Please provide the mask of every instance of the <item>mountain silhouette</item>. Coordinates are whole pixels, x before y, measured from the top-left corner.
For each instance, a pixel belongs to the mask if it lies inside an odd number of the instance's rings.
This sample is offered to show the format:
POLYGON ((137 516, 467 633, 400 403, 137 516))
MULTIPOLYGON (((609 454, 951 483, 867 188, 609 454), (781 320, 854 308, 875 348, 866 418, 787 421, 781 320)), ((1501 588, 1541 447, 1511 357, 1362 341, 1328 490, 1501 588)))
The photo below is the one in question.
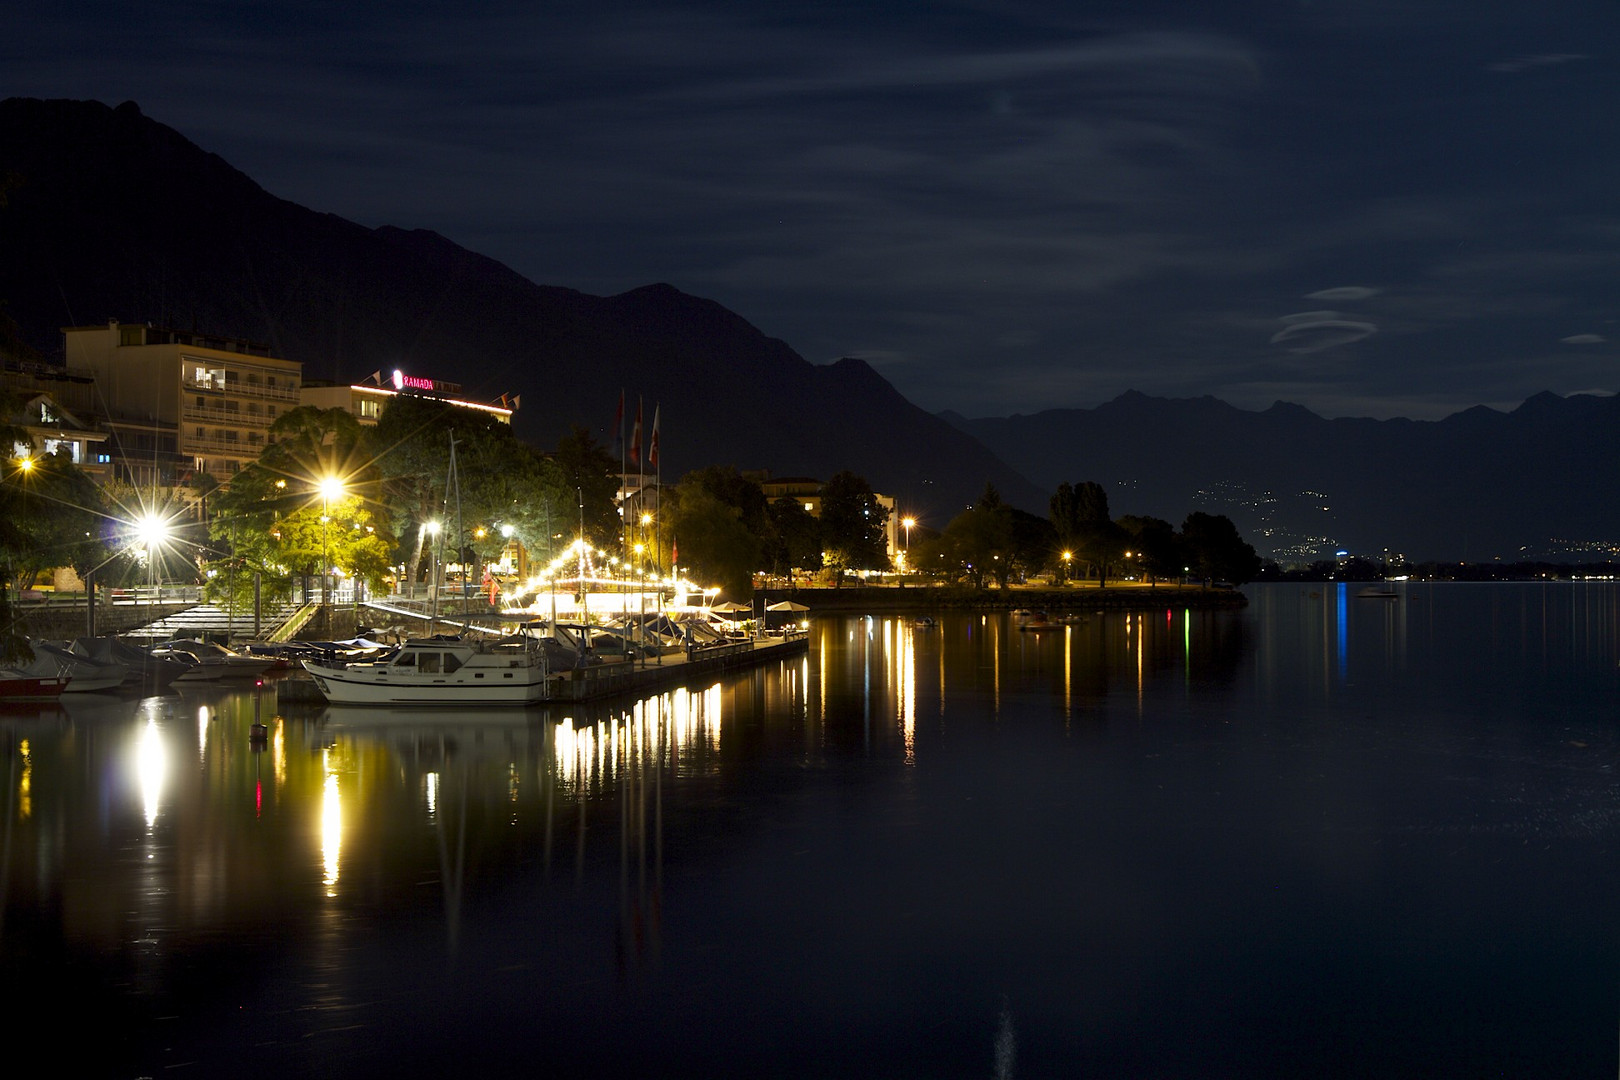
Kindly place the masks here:
POLYGON ((943 414, 1048 491, 1063 481, 1097 481, 1109 491, 1111 512, 1153 515, 1179 523, 1190 508, 1226 513, 1261 553, 1288 559, 1330 555, 1337 549, 1381 556, 1385 549, 1416 559, 1479 561, 1539 558, 1598 560, 1612 558, 1620 547, 1620 506, 1612 497, 1616 447, 1620 447, 1620 396, 1537 394, 1509 413, 1478 406, 1438 421, 1325 419, 1297 405, 1278 402, 1264 411, 1244 411, 1214 398, 1157 399, 1132 391, 1093 409, 1049 410, 1034 415, 979 419, 943 414))
POLYGON ((994 483, 1008 501, 1042 509, 1046 496, 967 434, 910 403, 864 361, 851 359, 815 366, 717 303, 657 283, 609 298, 531 282, 514 271, 429 231, 366 227, 277 198, 239 171, 128 104, 10 98, 0 103, 0 139, 11 190, 0 214, 0 293, 27 342, 48 357, 61 355, 60 327, 135 321, 263 342, 277 355, 302 362, 307 380, 359 380, 380 368, 457 382, 475 400, 520 395, 515 429, 543 447, 577 423, 607 445, 620 391, 627 395, 627 424, 641 401, 647 426, 658 408, 664 478, 710 463, 824 478, 847 468, 939 525, 994 483))

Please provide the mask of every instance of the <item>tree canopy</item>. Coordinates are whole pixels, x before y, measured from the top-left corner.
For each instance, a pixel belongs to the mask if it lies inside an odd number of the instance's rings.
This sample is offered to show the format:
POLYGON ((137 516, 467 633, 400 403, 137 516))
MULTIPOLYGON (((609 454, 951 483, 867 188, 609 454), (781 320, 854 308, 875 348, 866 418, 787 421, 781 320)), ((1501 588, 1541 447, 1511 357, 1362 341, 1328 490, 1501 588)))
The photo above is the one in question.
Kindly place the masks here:
POLYGON ((821 531, 828 566, 836 571, 840 584, 845 570, 886 570, 890 568, 886 528, 890 512, 879 500, 866 479, 850 471, 843 471, 834 475, 822 488, 820 513, 821 531))

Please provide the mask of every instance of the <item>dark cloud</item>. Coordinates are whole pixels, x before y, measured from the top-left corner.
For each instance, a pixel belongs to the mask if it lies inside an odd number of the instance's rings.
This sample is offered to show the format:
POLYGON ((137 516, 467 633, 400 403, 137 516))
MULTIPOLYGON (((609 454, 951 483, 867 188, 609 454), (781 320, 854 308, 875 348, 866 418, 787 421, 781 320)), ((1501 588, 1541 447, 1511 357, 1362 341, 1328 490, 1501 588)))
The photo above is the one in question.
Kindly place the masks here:
POLYGON ((1326 412, 1436 415, 1472 404, 1616 382, 1604 337, 1620 219, 1610 208, 1616 123, 1591 105, 1615 95, 1615 73, 1582 51, 1620 26, 1611 4, 1574 3, 1558 21, 1471 4, 1309 4, 1283 11, 1253 3, 894 3, 773 9, 739 2, 548 7, 502 2, 455 6, 159 3, 131 7, 68 3, 35 12, 0 43, 0 94, 136 99, 146 112, 236 164, 277 195, 365 223, 431 228, 543 282, 608 293, 659 280, 717 299, 816 361, 865 356, 920 405, 979 414, 1094 404, 1128 388, 1254 401, 1272 392, 1326 412))

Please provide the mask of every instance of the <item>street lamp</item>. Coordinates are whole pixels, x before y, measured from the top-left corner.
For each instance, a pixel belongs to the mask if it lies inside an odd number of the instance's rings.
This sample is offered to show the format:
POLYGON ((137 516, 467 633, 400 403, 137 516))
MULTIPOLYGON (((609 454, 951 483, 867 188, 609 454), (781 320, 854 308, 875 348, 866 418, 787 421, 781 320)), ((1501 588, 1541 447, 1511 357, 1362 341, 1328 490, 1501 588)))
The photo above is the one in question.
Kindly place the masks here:
POLYGON ((1070 579, 1070 564, 1074 553, 1070 550, 1065 550, 1061 553, 1061 557, 1063 564, 1063 575, 1064 583, 1066 586, 1070 579))
POLYGON ((161 547, 166 544, 171 535, 171 526, 167 518, 149 512, 142 515, 134 524, 134 532, 137 542, 136 547, 144 551, 147 567, 149 602, 155 606, 156 602, 155 585, 155 563, 161 547))
POLYGON ((905 533, 905 542, 902 560, 904 564, 905 572, 909 573, 911 567, 909 560, 909 539, 911 530, 916 523, 915 517, 909 515, 902 519, 901 524, 905 533))
POLYGON ((429 627, 430 633, 436 620, 438 608, 438 573, 439 551, 437 544, 437 539, 440 529, 440 523, 436 520, 423 523, 420 528, 430 539, 430 572, 428 585, 430 601, 430 620, 429 627))
POLYGON ((331 564, 328 533, 328 526, 331 502, 343 498, 345 487, 343 478, 329 474, 320 479, 317 486, 322 498, 323 510, 321 518, 323 554, 322 575, 322 609, 329 634, 331 617, 329 608, 330 596, 330 576, 331 564))

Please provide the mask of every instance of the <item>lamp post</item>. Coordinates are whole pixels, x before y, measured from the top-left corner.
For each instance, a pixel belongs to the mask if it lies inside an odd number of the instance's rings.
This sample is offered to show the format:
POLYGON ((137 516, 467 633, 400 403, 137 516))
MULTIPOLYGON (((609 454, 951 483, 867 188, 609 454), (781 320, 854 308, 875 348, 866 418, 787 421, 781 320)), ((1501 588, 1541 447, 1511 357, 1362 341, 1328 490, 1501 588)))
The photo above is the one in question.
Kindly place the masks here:
POLYGON ((1063 574, 1064 584, 1067 585, 1070 578, 1070 563, 1072 559, 1073 552, 1070 550, 1064 550, 1061 554, 1063 566, 1063 574))
POLYGON ((344 493, 344 482, 341 478, 328 473, 320 479, 318 486, 322 499, 322 549, 323 559, 321 576, 322 580, 322 609, 326 632, 331 635, 330 589, 330 577, 331 565, 328 529, 331 502, 342 497, 344 493))
POLYGON ((437 544, 437 539, 440 529, 440 524, 437 520, 424 523, 422 527, 430 538, 430 569, 428 585, 430 600, 430 633, 437 616, 438 606, 438 572, 439 554, 437 544))
POLYGON ((155 563, 160 548, 170 537, 170 526, 167 520, 152 513, 146 513, 136 524, 136 535, 140 542, 139 546, 144 549, 147 568, 149 603, 156 607, 155 583, 155 563))
MULTIPOLYGON (((911 567, 909 560, 909 540, 911 529, 916 523, 916 519, 908 515, 900 521, 905 534, 905 541, 903 559, 906 574, 909 574, 911 567)), ((905 581, 902 577, 902 586, 905 581)))

